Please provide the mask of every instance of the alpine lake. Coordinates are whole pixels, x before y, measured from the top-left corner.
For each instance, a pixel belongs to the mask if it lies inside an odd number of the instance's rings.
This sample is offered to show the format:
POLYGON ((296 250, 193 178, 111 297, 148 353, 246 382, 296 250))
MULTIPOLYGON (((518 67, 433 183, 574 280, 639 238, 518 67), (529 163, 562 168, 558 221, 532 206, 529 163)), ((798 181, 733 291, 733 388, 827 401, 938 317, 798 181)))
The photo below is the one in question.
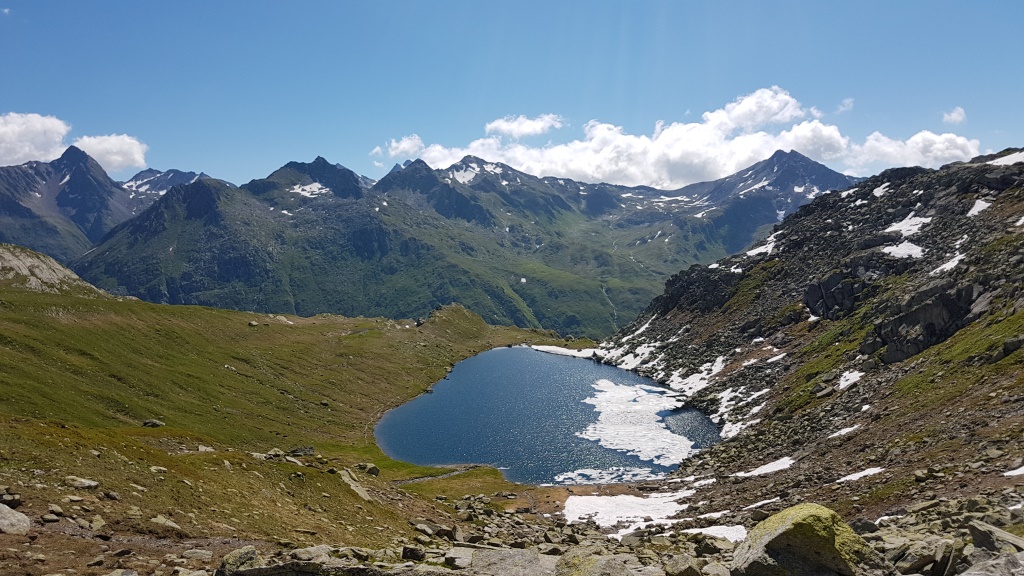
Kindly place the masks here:
POLYGON ((447 377, 426 393, 386 413, 373 431, 379 446, 391 458, 420 465, 484 464, 500 469, 509 481, 536 485, 628 482, 660 477, 675 469, 681 459, 720 440, 718 426, 696 409, 681 407, 682 402, 671 390, 637 374, 588 359, 546 353, 527 347, 493 349, 456 364, 447 377))

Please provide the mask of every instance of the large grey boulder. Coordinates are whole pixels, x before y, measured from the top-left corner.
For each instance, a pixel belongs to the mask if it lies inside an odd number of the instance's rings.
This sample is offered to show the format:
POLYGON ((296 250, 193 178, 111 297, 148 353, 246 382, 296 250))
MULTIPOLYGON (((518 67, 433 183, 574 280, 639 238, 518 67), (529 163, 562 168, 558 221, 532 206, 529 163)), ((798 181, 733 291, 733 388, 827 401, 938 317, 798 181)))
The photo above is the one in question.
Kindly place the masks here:
POLYGON ((474 552, 470 568, 475 572, 482 574, 489 574, 505 576, 548 576, 554 572, 553 567, 542 559, 555 557, 542 557, 536 549, 481 549, 474 552))
POLYGON ((654 566, 643 566, 635 556, 629 554, 599 555, 599 550, 593 547, 579 547, 572 549, 558 560, 555 571, 555 576, 664 576, 665 572, 660 567, 654 566))
POLYGON ((1020 555, 1006 554, 1003 554, 991 560, 979 563, 973 566, 961 574, 961 576, 1019 576, 1024 573, 1024 565, 1018 557, 1020 555))
POLYGON ((800 504, 777 513, 755 526, 735 552, 732 568, 732 576, 894 576, 898 574, 894 567, 876 552, 833 511, 817 504, 800 504))
POLYGON ((27 516, 8 507, 0 503, 0 533, 19 535, 26 535, 31 528, 31 521, 27 516))

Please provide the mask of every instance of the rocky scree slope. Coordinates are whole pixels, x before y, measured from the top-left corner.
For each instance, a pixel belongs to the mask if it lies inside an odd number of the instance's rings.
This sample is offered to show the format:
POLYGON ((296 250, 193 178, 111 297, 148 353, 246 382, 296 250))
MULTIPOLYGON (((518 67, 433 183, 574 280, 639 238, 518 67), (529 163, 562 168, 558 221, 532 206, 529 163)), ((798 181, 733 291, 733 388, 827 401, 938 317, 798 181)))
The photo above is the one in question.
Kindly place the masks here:
POLYGON ((674 276, 642 315, 599 351, 604 360, 661 380, 721 423, 724 441, 682 464, 678 475, 719 479, 705 498, 737 508, 770 499, 768 510, 804 500, 822 501, 848 516, 876 517, 913 498, 960 495, 1012 485, 1024 462, 1024 375, 1021 349, 1024 333, 1024 153, 1010 150, 933 170, 914 168, 888 170, 847 190, 825 194, 784 220, 764 242, 748 251, 707 266, 694 266, 674 276))
POLYGON ((74 269, 89 281, 113 293, 128 294, 156 302, 201 304, 229 308, 307 315, 323 312, 396 317, 421 317, 437 306, 458 301, 491 322, 552 329, 562 334, 607 337, 652 300, 670 273, 692 262, 709 262, 753 241, 769 225, 830 186, 847 186, 851 180, 794 152, 780 152, 734 177, 672 192, 535 177, 504 165, 469 156, 445 170, 434 170, 422 161, 409 162, 374 183, 319 157, 311 163, 292 162, 266 177, 237 188, 200 181, 173 188, 147 212, 114 231, 103 243, 74 263, 74 269))

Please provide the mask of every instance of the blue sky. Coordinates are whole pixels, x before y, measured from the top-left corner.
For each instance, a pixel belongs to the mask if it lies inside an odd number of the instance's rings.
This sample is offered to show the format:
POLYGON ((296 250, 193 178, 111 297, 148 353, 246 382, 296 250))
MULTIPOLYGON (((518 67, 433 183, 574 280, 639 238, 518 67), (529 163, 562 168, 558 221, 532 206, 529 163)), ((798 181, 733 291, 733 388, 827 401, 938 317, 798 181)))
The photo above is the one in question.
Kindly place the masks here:
POLYGON ((177 1, 173 2, 0 0, 0 165, 50 159, 74 142, 93 154, 116 178, 126 178, 144 166, 200 171, 238 183, 264 176, 291 160, 310 161, 319 155, 377 179, 396 162, 419 156, 439 168, 468 152, 539 174, 671 188, 732 173, 782 147, 800 151, 841 171, 863 175, 897 164, 935 165, 1024 143, 1024 81, 1020 59, 1021 2, 853 2, 679 1, 355 2, 177 1))

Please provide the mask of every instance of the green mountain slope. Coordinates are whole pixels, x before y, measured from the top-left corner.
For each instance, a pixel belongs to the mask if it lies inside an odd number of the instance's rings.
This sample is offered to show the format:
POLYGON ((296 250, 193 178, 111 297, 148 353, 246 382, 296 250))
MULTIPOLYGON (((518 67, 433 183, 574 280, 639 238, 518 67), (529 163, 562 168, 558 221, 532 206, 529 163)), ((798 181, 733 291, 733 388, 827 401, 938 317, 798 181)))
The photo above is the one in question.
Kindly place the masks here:
POLYGON ((307 318, 263 315, 189 306, 168 306, 110 297, 86 284, 48 258, 19 247, 0 245, 0 385, 5 395, 0 411, 0 482, 19 487, 27 502, 59 502, 65 495, 67 475, 100 480, 99 502, 92 495, 86 504, 116 530, 161 535, 222 536, 243 535, 303 541, 311 539, 379 546, 398 533, 412 537, 407 515, 434 514, 427 504, 391 486, 390 480, 444 472, 390 461, 373 444, 372 426, 383 411, 422 393, 457 361, 491 347, 548 338, 549 334, 489 326, 461 307, 441 308, 423 323, 323 315, 307 318), (358 476, 375 499, 364 501, 336 471, 371 459, 383 469, 379 477, 358 476), (262 460, 249 454, 311 446, 314 453, 299 455, 305 467, 280 459, 262 460), (159 514, 172 519, 180 528, 159 527, 148 521, 159 514), (156 429, 141 426, 151 418, 166 424, 156 429), (109 490, 119 494, 118 499, 101 497, 109 490), (293 531, 312 528, 315 534, 293 531))
POLYGON ((112 232, 103 243, 74 263, 75 270, 89 281, 113 293, 133 295, 150 301, 309 315, 320 313, 422 317, 440 305, 459 302, 492 323, 553 329, 562 334, 595 337, 611 334, 659 293, 667 276, 682 266, 723 257, 730 249, 749 243, 765 224, 777 220, 779 202, 788 202, 793 192, 780 186, 821 178, 831 172, 799 155, 781 153, 749 170, 746 181, 728 182, 670 197, 651 189, 582 184, 560 179, 539 178, 470 156, 446 170, 434 170, 421 161, 412 162, 367 188, 355 173, 319 158, 310 164, 293 162, 270 175, 237 188, 206 179, 172 190, 141 215, 112 232), (769 174, 779 189, 769 191, 769 174))

